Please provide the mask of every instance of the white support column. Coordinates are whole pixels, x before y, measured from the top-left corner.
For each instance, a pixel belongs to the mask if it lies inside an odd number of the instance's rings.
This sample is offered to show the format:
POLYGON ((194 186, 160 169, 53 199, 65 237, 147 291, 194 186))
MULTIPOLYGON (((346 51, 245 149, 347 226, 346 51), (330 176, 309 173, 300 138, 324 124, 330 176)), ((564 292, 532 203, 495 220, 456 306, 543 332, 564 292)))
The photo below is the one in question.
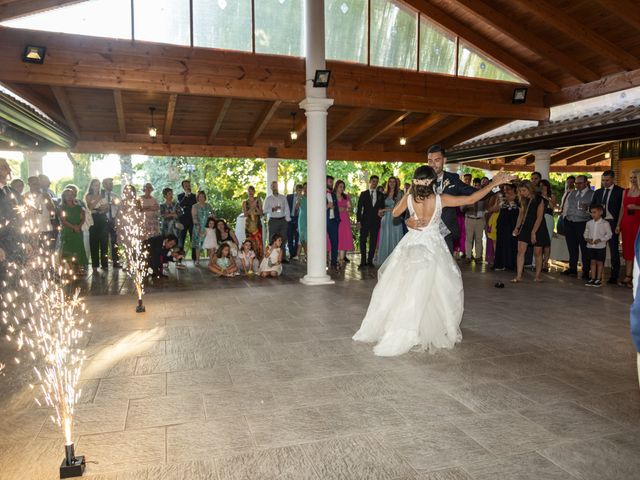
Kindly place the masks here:
POLYGON ((43 173, 43 158, 46 154, 46 152, 24 152, 24 159, 27 163, 27 171, 29 176, 36 176, 43 173))
POLYGON ((535 156, 534 166, 534 170, 540 173, 543 179, 549 179, 551 156, 556 151, 552 149, 547 149, 543 150, 535 150, 530 153, 535 156))
POLYGON ((278 181, 278 171, 279 159, 275 158, 265 158, 266 168, 266 196, 270 196, 272 192, 271 187, 271 183, 274 181, 278 181))
POLYGON ((307 159, 308 165, 307 188, 307 230, 307 275, 300 281, 306 285, 322 285, 334 283, 326 272, 326 172, 327 150, 327 111, 333 103, 333 99, 326 99, 326 88, 314 88, 310 80, 314 78, 315 70, 325 70, 324 0, 305 0, 306 48, 306 98, 299 104, 307 116, 307 159))

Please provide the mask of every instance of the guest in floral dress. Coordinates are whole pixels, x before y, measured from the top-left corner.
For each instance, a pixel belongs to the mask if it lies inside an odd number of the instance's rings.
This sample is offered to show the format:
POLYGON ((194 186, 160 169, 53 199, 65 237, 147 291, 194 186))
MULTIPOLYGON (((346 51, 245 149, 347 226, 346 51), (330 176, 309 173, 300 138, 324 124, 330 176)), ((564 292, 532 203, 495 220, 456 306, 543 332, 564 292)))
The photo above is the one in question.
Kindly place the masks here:
POLYGON ((172 234, 179 238, 180 231, 185 227, 178 220, 183 213, 182 209, 174 199, 173 190, 168 187, 162 190, 164 201, 160 206, 160 215, 162 219, 162 224, 161 233, 163 237, 172 234))
POLYGON ((199 261, 203 243, 206 236, 207 218, 214 216, 213 209, 207 202, 207 197, 205 191, 199 191, 197 195, 197 203, 192 208, 192 215, 194 224, 193 237, 193 247, 196 251, 195 263, 199 265, 199 261))
POLYGON ((159 215, 160 207, 158 201, 151 195, 154 189, 151 183, 146 183, 143 188, 144 193, 140 198, 140 205, 143 216, 145 236, 146 239, 160 235, 160 219, 159 215))

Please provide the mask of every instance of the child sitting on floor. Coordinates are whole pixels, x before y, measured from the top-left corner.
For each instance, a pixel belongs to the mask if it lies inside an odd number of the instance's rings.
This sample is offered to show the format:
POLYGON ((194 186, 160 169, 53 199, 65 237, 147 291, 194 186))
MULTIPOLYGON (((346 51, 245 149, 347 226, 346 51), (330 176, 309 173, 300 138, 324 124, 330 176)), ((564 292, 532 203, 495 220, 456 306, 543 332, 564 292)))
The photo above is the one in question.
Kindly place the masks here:
POLYGON ((282 265, 280 261, 281 256, 282 236, 276 233, 271 239, 271 241, 267 249, 266 254, 260 265, 260 275, 263 277, 276 277, 282 274, 282 265))
POLYGON ((236 258, 236 262, 237 268, 240 274, 249 275, 256 273, 259 269, 259 262, 253 246, 253 242, 250 240, 245 240, 242 244, 241 249, 236 258))
POLYGON ((225 243, 220 246, 217 251, 216 256, 211 258, 208 269, 219 276, 230 277, 234 276, 236 274, 237 270, 236 264, 230 253, 230 249, 229 245, 225 243))

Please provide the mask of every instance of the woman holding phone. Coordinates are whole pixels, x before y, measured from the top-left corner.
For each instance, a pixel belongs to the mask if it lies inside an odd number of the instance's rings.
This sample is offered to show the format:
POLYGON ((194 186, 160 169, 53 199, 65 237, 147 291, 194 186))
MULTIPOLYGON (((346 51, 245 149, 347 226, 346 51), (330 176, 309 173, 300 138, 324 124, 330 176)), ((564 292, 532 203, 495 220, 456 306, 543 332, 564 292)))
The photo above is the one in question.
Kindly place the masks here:
POLYGON ((622 215, 619 216, 616 233, 621 234, 622 242, 623 257, 625 261, 625 278, 618 284, 631 288, 633 284, 632 278, 634 258, 634 249, 635 241, 640 225, 640 188, 639 183, 640 169, 635 169, 630 174, 630 187, 624 192, 623 196, 622 215))

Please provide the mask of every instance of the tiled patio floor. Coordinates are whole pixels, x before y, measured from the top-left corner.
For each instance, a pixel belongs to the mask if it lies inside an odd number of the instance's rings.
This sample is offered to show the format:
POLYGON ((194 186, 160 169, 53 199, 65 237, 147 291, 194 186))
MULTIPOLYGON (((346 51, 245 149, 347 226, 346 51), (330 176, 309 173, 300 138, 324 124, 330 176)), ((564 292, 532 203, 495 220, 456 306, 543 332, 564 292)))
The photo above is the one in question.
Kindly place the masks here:
MULTIPOLYGON (((640 401, 634 351, 627 332, 630 291, 615 287, 588 290, 581 283, 551 273, 542 284, 527 283, 495 290, 496 279, 508 280, 508 274, 487 273, 463 267, 466 292, 463 343, 451 351, 435 354, 413 353, 394 359, 373 357, 371 347, 350 341, 363 316, 376 278, 373 271, 361 277, 353 267, 332 286, 308 288, 297 283, 302 268, 294 265, 283 280, 216 279, 194 268, 148 292, 146 314, 135 314, 132 295, 105 295, 128 292, 128 283, 110 274, 86 280, 93 328, 85 346, 89 359, 83 372, 83 397, 76 416, 76 451, 88 457, 87 477, 95 480, 358 479, 419 480, 640 479, 640 401)), ((9 366, 6 377, 0 377, 0 479, 9 480, 55 479, 62 456, 62 443, 45 410, 33 406, 25 386, 26 367, 9 366)), ((0 360, 11 357, 6 344, 0 344, 0 360)))

